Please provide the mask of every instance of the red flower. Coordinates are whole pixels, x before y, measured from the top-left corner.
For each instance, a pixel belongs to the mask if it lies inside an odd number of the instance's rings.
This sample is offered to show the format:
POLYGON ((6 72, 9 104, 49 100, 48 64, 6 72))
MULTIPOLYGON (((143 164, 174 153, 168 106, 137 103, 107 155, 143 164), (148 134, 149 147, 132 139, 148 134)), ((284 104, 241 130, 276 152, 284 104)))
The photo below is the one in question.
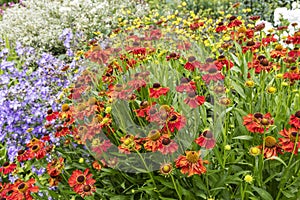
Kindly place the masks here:
POLYGON ((228 25, 226 26, 230 28, 235 27, 242 25, 242 22, 240 20, 236 19, 235 19, 231 21, 230 21, 228 25))
POLYGON ((202 77, 203 81, 205 81, 206 84, 208 84, 212 81, 215 82, 223 80, 225 78, 220 71, 218 71, 216 67, 210 67, 212 68, 208 69, 208 74, 203 75, 202 77))
POLYGON ((203 96, 199 96, 195 94, 197 93, 193 92, 189 92, 188 95, 188 97, 183 101, 187 104, 192 108, 196 108, 201 105, 204 104, 205 100, 205 97, 203 96))
POLYGON ((203 26, 204 24, 204 22, 196 22, 192 24, 190 24, 190 28, 191 30, 195 30, 198 29, 198 28, 203 26))
POLYGON ((221 24, 220 22, 216 28, 216 32, 219 33, 223 31, 226 31, 227 29, 227 28, 221 21, 221 24))
POLYGON ((75 186, 74 191, 78 194, 83 198, 86 196, 90 196, 91 195, 96 191, 96 187, 92 184, 87 184, 83 185, 78 186, 80 187, 76 187, 75 186))
POLYGON ((180 54, 178 54, 174 52, 171 53, 167 56, 166 57, 167 61, 172 60, 170 59, 175 60, 176 60, 180 58, 180 54))
POLYGON ((17 160, 20 162, 26 161, 30 159, 30 152, 27 150, 19 150, 18 153, 17 160))
POLYGON ((226 70, 228 70, 234 66, 233 61, 232 63, 229 59, 228 61, 225 56, 221 55, 222 56, 219 56, 217 61, 214 62, 215 65, 219 71, 225 66, 226 68, 226 70))
POLYGON ((36 193, 39 191, 39 187, 37 186, 33 186, 35 182, 35 179, 32 178, 26 182, 19 180, 16 181, 13 185, 12 190, 13 188, 13 192, 11 195, 12 199, 17 200, 25 200, 23 199, 29 200, 33 200, 31 193, 36 193))
POLYGON ((287 152, 291 152, 297 155, 298 151, 298 149, 300 146, 300 142, 299 129, 293 128, 291 128, 287 130, 285 129, 279 132, 279 134, 283 136, 285 138, 279 138, 280 142, 278 143, 280 144, 282 149, 287 152), (297 143, 296 146, 295 151, 293 151, 295 146, 295 143, 297 143), (298 139, 296 142, 296 138, 298 137, 298 139))
MULTIPOLYGON (((276 154, 278 153, 282 153, 281 147, 278 145, 275 138, 271 136, 267 136, 265 139, 265 146, 264 150, 263 154, 264 152, 264 157, 267 159, 271 158, 278 155, 276 154)), ((259 146, 259 147, 262 151, 263 147, 263 145, 259 146)))
POLYGON ((39 140, 34 138, 35 139, 33 139, 26 145, 31 149, 27 150, 29 151, 29 156, 31 159, 35 157, 35 158, 40 159, 44 158, 46 154, 46 152, 45 143, 39 140))
POLYGON ((159 150, 163 155, 170 154, 171 154, 177 151, 178 147, 177 143, 173 140, 168 137, 167 135, 163 135, 161 138, 161 144, 158 148, 158 152, 159 150))
POLYGON ((96 181, 90 177, 92 177, 92 174, 87 174, 89 173, 89 169, 88 168, 83 172, 79 170, 74 170, 71 176, 68 181, 68 182, 71 188, 72 186, 74 190, 79 190, 79 188, 83 185, 90 184, 94 184, 96 181))
POLYGON ((210 149, 214 147, 216 143, 215 139, 212 132, 208 130, 205 130, 195 141, 199 146, 204 147, 207 149, 210 149))
POLYGON ((169 115, 168 119, 167 117, 167 124, 164 126, 163 131, 169 132, 167 131, 174 132, 175 130, 175 129, 179 131, 180 130, 185 126, 186 122, 186 121, 185 117, 176 112, 171 112, 169 115))
POLYGON ((160 145, 161 145, 161 133, 157 130, 151 130, 145 140, 146 141, 144 145, 144 147, 146 150, 154 152, 158 150, 160 145))
POLYGON ((290 119, 289 124, 296 128, 300 129, 300 110, 296 112, 295 115, 291 115, 290 119))
POLYGON ((192 92, 196 90, 196 83, 185 77, 183 77, 182 79, 181 77, 180 84, 181 85, 176 86, 176 91, 181 93, 186 92, 192 92))
POLYGON ((118 146, 119 150, 121 153, 130 154, 130 152, 134 151, 138 151, 142 148, 141 144, 142 140, 138 138, 136 137, 138 136, 130 135, 128 133, 128 135, 121 137, 120 140, 123 143, 118 146))
POLYGON ((48 121, 51 121, 57 119, 57 118, 59 114, 59 112, 53 112, 52 109, 48 110, 47 112, 48 116, 47 114, 46 119, 48 121))
POLYGON ((68 127, 64 127, 60 126, 56 129, 55 137, 62 137, 67 135, 71 133, 68 127))
POLYGON ((105 140, 101 138, 96 138, 92 140, 92 143, 91 148, 92 152, 96 153, 98 157, 99 156, 102 154, 102 153, 107 151, 112 145, 113 144, 109 141, 111 140, 105 140))
POLYGON ((188 176, 193 176, 191 175, 197 174, 202 175, 200 174, 206 173, 206 169, 203 164, 201 157, 199 157, 200 153, 200 150, 199 152, 193 151, 187 151, 185 152, 186 156, 180 155, 175 161, 176 166, 177 168, 181 168, 181 173, 186 174, 188 174, 188 176))
POLYGON ((162 86, 158 83, 154 83, 153 86, 153 88, 150 88, 150 97, 153 98, 158 98, 162 95, 166 95, 169 90, 169 88, 165 88, 161 87, 162 86))
POLYGON ((271 114, 269 113, 268 113, 264 115, 260 113, 255 113, 254 115, 252 114, 248 114, 248 115, 243 117, 244 120, 243 125, 245 125, 248 130, 249 131, 253 133, 264 133, 265 128, 267 131, 269 127, 269 126, 273 124, 274 122, 275 121, 271 118, 271 114))
POLYGON ((0 172, 4 174, 4 175, 8 174, 12 172, 16 169, 17 165, 14 163, 5 162, 1 168, 0 166, 0 172))
POLYGON ((245 125, 248 131, 255 133, 264 133, 265 130, 268 130, 269 126, 273 124, 274 122, 272 118, 270 113, 267 113, 264 115, 260 113, 255 113, 254 115, 252 114, 248 114, 248 115, 243 117, 244 120, 243 125, 245 125))
POLYGON ((258 56, 258 58, 257 59, 253 59, 253 61, 248 63, 248 68, 251 69, 251 68, 255 68, 255 73, 258 74, 262 71, 266 71, 268 72, 272 69, 274 65, 269 61, 267 59, 265 56, 258 56))

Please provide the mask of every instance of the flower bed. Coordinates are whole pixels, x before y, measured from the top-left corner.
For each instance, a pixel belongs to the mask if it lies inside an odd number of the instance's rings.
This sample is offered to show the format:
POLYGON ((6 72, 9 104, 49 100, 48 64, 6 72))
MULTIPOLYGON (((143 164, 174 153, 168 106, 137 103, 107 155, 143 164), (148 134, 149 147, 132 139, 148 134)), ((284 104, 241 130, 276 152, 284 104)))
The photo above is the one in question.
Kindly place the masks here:
MULTIPOLYGON (((120 27, 113 30, 109 37, 104 40, 96 37, 88 42, 88 50, 79 54, 85 58, 79 60, 77 65, 87 67, 64 88, 60 104, 44 111, 44 132, 39 132, 26 140, 26 144, 20 146, 14 160, 4 159, 0 172, 2 173, 1 196, 8 199, 72 199, 276 199, 297 199, 300 195, 299 156, 298 156, 300 124, 299 59, 300 32, 296 23, 292 34, 284 25, 268 31, 258 15, 246 18, 230 15, 215 20, 202 17, 184 8, 181 12, 175 11, 167 16, 160 15, 159 10, 154 10, 148 16, 128 22, 120 19, 120 27)), ((62 36, 66 48, 70 47, 71 33, 65 30, 62 36)), ((70 49, 70 55, 77 54, 70 49)), ((17 85, 18 81, 11 85, 17 85)))

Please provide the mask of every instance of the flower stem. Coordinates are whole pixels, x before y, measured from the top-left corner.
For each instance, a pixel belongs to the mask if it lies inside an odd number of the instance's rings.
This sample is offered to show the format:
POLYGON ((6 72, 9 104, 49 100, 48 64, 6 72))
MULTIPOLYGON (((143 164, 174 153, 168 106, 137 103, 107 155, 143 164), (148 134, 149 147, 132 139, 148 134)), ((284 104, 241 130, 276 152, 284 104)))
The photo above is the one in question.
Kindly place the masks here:
POLYGON ((179 192, 176 184, 174 178, 172 174, 171 177, 174 187, 179 198, 179 200, 182 200, 182 198, 179 192))

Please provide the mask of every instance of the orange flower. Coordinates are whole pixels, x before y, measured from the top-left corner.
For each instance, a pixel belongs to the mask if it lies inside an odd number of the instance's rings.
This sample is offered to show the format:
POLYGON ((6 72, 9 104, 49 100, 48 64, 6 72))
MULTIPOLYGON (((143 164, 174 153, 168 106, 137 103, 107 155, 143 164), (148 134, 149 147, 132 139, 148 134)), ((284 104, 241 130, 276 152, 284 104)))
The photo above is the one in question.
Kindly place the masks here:
POLYGON ((0 172, 4 174, 4 175, 8 174, 12 172, 16 169, 17 165, 14 163, 5 162, 1 168, 0 166, 0 172))
POLYGON ((214 147, 216 143, 215 139, 212 132, 208 130, 205 130, 195 141, 199 146, 204 147, 207 149, 210 149, 214 147))
MULTIPOLYGON (((282 153, 281 147, 278 144, 275 138, 271 136, 267 136, 265 139, 265 146, 264 150, 263 154, 264 152, 264 157, 268 159, 269 158, 276 156, 277 156, 277 153, 282 153)), ((262 150, 263 148, 262 144, 261 146, 258 147, 262 150)))
POLYGON ((271 114, 269 113, 267 113, 264 115, 260 113, 257 113, 253 114, 248 114, 248 115, 243 117, 244 120, 243 125, 245 125, 248 130, 249 131, 255 133, 255 132, 260 133, 264 133, 265 128, 267 131, 269 127, 269 126, 273 124, 274 122, 275 121, 271 118, 271 114))
POLYGON ((153 88, 150 88, 150 97, 153 98, 158 98, 162 95, 166 95, 169 90, 169 88, 165 88, 161 87, 162 86, 158 83, 154 83, 153 86, 153 88))
POLYGON ((284 151, 289 152, 293 152, 296 156, 298 152, 298 148, 300 148, 300 142, 299 129, 297 129, 293 127, 287 130, 285 129, 279 132, 279 134, 283 136, 285 138, 279 138, 280 142, 279 143, 284 151), (293 151, 295 146, 296 145, 295 151, 293 151), (298 139, 296 142, 296 138, 298 137, 298 139), (295 144, 296 143, 298 144, 295 144))
POLYGON ((92 165, 94 169, 98 170, 99 172, 102 168, 102 165, 96 160, 94 161, 93 161, 92 165))
POLYGON ((296 128, 300 129, 300 110, 296 112, 295 115, 291 115, 290 119, 289 124, 296 128))
POLYGON ((185 152, 186 156, 181 155, 175 160, 176 166, 177 168, 181 168, 181 172, 184 174, 188 174, 188 176, 191 176, 195 174, 201 174, 206 173, 206 168, 204 167, 202 159, 199 157, 200 153, 200 151, 196 152, 197 151, 187 151, 185 152))
POLYGON ((94 184, 96 181, 90 177, 92 177, 92 174, 88 174, 89 170, 88 168, 83 172, 79 170, 74 170, 71 176, 68 181, 68 182, 71 188, 72 186, 74 190, 79 188, 80 186, 88 184, 94 184))
POLYGON ((10 195, 12 196, 14 200, 22 200, 24 199, 29 200, 33 200, 32 196, 31 195, 32 192, 35 193, 39 191, 39 187, 37 186, 33 186, 35 182, 35 179, 32 178, 26 182, 19 180, 17 180, 14 184, 12 188, 13 189, 13 193, 10 195))

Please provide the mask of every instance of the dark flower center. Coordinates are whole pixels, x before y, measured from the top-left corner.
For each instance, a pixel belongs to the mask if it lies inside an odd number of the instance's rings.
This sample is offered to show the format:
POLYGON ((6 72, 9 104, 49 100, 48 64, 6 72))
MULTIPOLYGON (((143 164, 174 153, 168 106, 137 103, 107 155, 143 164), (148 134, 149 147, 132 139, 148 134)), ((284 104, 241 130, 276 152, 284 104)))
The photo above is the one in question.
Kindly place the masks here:
POLYGON ((207 63, 211 63, 215 61, 211 58, 207 58, 206 61, 207 63))
POLYGON ((140 104, 141 107, 144 108, 148 106, 149 105, 148 101, 142 101, 140 104))
POLYGON ((59 126, 57 129, 58 133, 59 132, 63 129, 62 126, 59 126))
POLYGON ((67 122, 68 122, 72 119, 68 118, 64 121, 67 122))
POLYGON ((18 153, 18 155, 21 155, 25 153, 25 150, 19 150, 18 153))
POLYGON ((267 58, 263 55, 259 55, 257 59, 260 60, 267 58))
POLYGON ((149 138, 154 141, 158 140, 160 137, 160 132, 157 130, 154 130, 150 131, 150 133, 148 135, 149 138))
POLYGON ((33 151, 36 151, 40 148, 39 147, 38 145, 34 145, 32 148, 33 151))
POLYGON ((154 83, 153 86, 153 88, 160 88, 162 86, 158 83, 154 83))
POLYGON ((176 57, 176 53, 172 52, 172 54, 171 52, 169 56, 172 57, 176 57))
POLYGON ((235 20, 237 17, 236 16, 232 16, 228 19, 231 21, 235 20))
POLYGON ((164 145, 167 145, 171 143, 171 140, 168 138, 164 138, 162 141, 163 146, 164 145))
POLYGON ((225 58, 225 56, 224 55, 220 55, 218 58, 218 60, 224 60, 225 58))
POLYGON ((85 192, 87 192, 91 191, 91 186, 89 185, 85 185, 83 188, 84 193, 85 192))
POLYGON ((189 92, 188 95, 188 97, 193 98, 197 95, 196 94, 195 92, 189 92))
POLYGON ((190 82, 190 80, 188 78, 184 77, 182 79, 181 77, 180 83, 182 84, 190 82))
POLYGON ((49 115, 53 113, 52 109, 51 109, 47 111, 48 116, 49 115))
POLYGON ((211 74, 216 73, 217 72, 217 68, 213 67, 211 68, 207 71, 211 74))
POLYGON ((296 112, 295 115, 297 118, 300 118, 300 110, 296 112))
POLYGON ((297 135, 297 132, 293 132, 290 134, 294 137, 298 136, 297 135))
POLYGON ((216 25, 221 26, 225 24, 222 22, 220 22, 216 25))
POLYGON ((156 113, 157 112, 155 108, 151 108, 150 110, 150 114, 152 114, 152 115, 156 113))
POLYGON ((207 130, 203 132, 203 136, 207 138, 212 138, 213 137, 213 133, 211 131, 207 130))
POLYGON ((3 165, 3 167, 5 167, 9 166, 9 162, 5 162, 3 165))
POLYGON ((263 117, 264 116, 260 113, 255 113, 254 116, 256 119, 262 119, 263 117))
POLYGON ((83 183, 85 180, 85 176, 81 175, 76 178, 78 179, 76 179, 78 183, 83 183))
POLYGON ((268 66, 269 65, 269 61, 265 58, 261 60, 260 63, 260 64, 264 66, 268 66))
POLYGON ((25 184, 23 183, 21 183, 18 187, 19 190, 21 190, 25 188, 25 184))
POLYGON ((193 56, 190 56, 188 59, 189 62, 192 62, 196 60, 197 59, 193 56))
POLYGON ((296 66, 292 66, 290 69, 293 71, 297 69, 297 67, 296 66))
POLYGON ((249 46, 254 46, 255 44, 255 42, 253 41, 249 41, 249 43, 248 41, 246 45, 249 46))
POLYGON ((176 115, 172 115, 172 116, 169 121, 176 121, 178 117, 176 115))

